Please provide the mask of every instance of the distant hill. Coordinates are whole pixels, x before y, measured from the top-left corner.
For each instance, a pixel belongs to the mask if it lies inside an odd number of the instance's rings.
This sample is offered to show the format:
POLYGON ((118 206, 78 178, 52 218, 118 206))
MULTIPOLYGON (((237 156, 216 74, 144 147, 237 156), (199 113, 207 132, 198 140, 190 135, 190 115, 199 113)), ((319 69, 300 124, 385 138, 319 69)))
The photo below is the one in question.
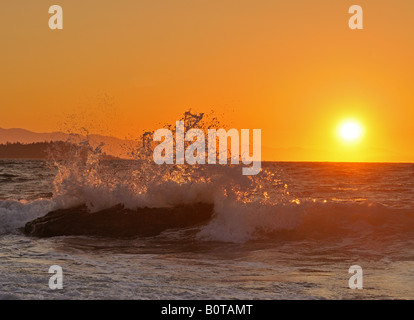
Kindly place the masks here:
MULTIPOLYGON (((0 144, 14 143, 29 144, 47 142, 53 142, 62 141, 74 144, 87 140, 92 147, 96 147, 103 143, 102 151, 109 155, 120 158, 128 158, 128 154, 132 149, 136 148, 139 142, 131 140, 125 140, 114 137, 92 134, 87 137, 79 134, 69 134, 61 132, 43 133, 38 133, 23 129, 17 128, 6 129, 0 128, 0 144)), ((41 144, 37 146, 25 146, 26 150, 32 150, 29 148, 40 148, 41 144)), ((19 147, 21 150, 22 146, 19 147)))
POLYGON ((37 133, 23 129, 18 128, 6 129, 0 128, 0 144, 20 142, 21 143, 49 142, 52 141, 66 141, 69 139, 70 135, 61 132, 43 133, 37 133))
MULTIPOLYGON (((0 144, 0 158, 17 159, 56 159, 54 160, 66 159, 75 153, 77 153, 86 158, 87 154, 87 148, 61 141, 54 141, 50 142, 38 142, 26 144, 17 142, 18 143, 12 143, 0 144)), ((115 157, 103 154, 103 159, 116 159, 115 157)))

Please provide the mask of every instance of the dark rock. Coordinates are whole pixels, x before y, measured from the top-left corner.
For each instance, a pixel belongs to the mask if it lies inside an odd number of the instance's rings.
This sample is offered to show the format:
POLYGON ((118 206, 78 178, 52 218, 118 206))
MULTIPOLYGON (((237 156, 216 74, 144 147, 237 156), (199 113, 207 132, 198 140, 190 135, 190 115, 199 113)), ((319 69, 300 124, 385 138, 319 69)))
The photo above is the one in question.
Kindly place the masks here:
POLYGON ((118 205, 98 212, 91 213, 87 206, 83 205, 67 209, 60 209, 50 212, 44 216, 36 219, 27 223, 23 230, 25 234, 33 236, 46 237, 76 235, 89 235, 113 237, 154 236, 167 229, 191 227, 204 223, 213 217, 213 204, 198 203, 190 205, 184 205, 168 208, 139 208, 135 210, 127 209, 122 205, 118 205))

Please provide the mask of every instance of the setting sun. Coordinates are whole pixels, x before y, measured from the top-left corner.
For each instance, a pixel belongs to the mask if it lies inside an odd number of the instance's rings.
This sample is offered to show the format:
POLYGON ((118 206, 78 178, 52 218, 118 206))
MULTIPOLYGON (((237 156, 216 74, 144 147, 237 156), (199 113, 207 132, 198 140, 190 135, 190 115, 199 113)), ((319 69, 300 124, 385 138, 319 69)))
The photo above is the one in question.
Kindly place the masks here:
POLYGON ((341 125, 339 130, 340 136, 343 140, 348 141, 350 142, 355 141, 361 137, 363 131, 362 126, 358 123, 354 121, 349 121, 345 122, 341 125))

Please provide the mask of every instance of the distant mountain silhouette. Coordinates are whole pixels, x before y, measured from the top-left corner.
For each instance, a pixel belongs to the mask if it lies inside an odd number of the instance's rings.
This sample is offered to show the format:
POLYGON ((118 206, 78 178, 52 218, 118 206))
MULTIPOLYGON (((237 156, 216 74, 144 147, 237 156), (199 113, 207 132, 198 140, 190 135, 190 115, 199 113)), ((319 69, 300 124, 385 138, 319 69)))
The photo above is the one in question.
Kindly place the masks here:
MULTIPOLYGON (((128 158, 128 153, 139 145, 139 142, 131 140, 125 140, 114 137, 92 134, 87 137, 79 134, 69 134, 61 132, 43 133, 38 133, 23 129, 18 128, 6 129, 0 128, 0 144, 14 143, 29 144, 48 142, 48 143, 60 141, 67 142, 71 144, 78 144, 83 141, 87 140, 92 147, 96 147, 103 144, 102 151, 108 155, 121 158, 128 158)), ((42 145, 34 145, 30 147, 28 146, 24 147, 22 146, 15 146, 13 147, 28 150, 33 150, 41 148, 42 145)), ((12 150, 12 146, 8 146, 8 150, 12 150)), ((41 153, 37 152, 37 156, 40 157, 41 153)))
MULTIPOLYGON (((86 158, 88 149, 86 147, 75 145, 67 142, 59 141, 52 141, 50 142, 38 142, 26 144, 20 143, 19 142, 13 143, 0 144, 0 158, 15 159, 52 159, 57 160, 66 159, 74 154, 79 154, 81 158, 86 158)), ((102 159, 116 159, 115 157, 103 154, 102 159)))
POLYGON ((21 143, 49 142, 52 141, 66 141, 69 139, 70 135, 61 132, 43 133, 37 133, 23 129, 18 128, 6 129, 0 128, 0 144, 20 142, 21 143))

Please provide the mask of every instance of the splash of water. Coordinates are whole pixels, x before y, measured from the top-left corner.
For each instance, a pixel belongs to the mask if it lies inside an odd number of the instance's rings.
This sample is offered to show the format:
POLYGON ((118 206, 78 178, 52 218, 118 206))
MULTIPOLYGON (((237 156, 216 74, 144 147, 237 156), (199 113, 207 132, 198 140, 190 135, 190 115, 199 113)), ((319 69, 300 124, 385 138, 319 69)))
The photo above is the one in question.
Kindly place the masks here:
MULTIPOLYGON (((155 164, 152 157, 155 145, 152 140, 154 131, 146 131, 141 134, 141 143, 137 146, 128 150, 129 159, 121 161, 108 161, 103 159, 102 145, 93 147, 88 139, 88 135, 81 141, 77 141, 69 157, 62 161, 55 161, 58 171, 54 183, 54 195, 59 204, 66 207, 82 203, 86 203, 92 210, 99 210, 120 203, 132 209, 137 207, 150 206, 148 207, 167 206, 197 202, 217 203, 221 201, 228 200, 244 203, 250 202, 273 203, 279 203, 288 202, 288 195, 286 185, 277 170, 263 170, 258 177, 241 176, 241 166, 235 165, 190 165, 186 164, 164 165, 155 164)), ((192 129, 199 129, 206 133, 211 128, 216 128, 223 125, 214 114, 194 113, 186 111, 180 120, 184 121, 186 131, 192 129)), ((165 128, 169 129, 175 134, 174 124, 166 124, 165 128)), ((54 155, 59 154, 58 150, 54 155)))

